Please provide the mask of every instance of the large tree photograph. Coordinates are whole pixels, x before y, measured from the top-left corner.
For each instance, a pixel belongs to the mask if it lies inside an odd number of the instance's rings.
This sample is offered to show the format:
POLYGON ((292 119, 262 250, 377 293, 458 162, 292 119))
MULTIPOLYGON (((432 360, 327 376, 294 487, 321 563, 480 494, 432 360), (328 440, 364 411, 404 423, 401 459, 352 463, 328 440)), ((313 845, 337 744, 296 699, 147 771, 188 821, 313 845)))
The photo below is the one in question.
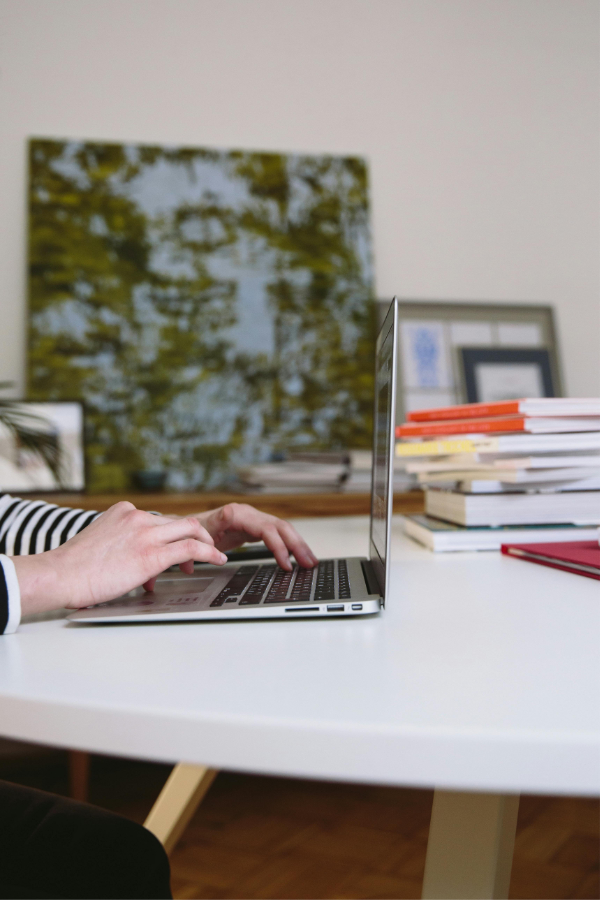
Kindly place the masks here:
POLYGON ((28 397, 33 400, 82 400, 85 404, 88 489, 97 493, 127 490, 136 471, 164 470, 171 490, 218 488, 231 484, 238 466, 265 461, 287 452, 369 448, 371 439, 375 324, 366 162, 359 158, 36 139, 30 141, 28 397))

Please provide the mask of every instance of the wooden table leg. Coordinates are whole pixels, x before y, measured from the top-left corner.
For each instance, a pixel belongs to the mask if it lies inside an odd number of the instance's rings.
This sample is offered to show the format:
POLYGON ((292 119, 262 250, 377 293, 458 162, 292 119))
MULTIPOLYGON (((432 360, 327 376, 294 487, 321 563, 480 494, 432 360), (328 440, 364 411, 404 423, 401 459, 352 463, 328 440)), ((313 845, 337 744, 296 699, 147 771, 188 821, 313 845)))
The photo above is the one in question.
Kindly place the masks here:
POLYGON ((69 779, 69 794, 72 799, 83 802, 87 802, 89 790, 89 782, 90 754, 82 751, 68 750, 68 757, 69 779))
POLYGON ((519 802, 519 795, 458 792, 435 790, 422 893, 423 900, 487 900, 493 898, 507 898, 509 887, 519 802))
POLYGON ((150 812, 144 824, 161 842, 168 853, 173 849, 209 788, 217 774, 217 770, 195 765, 179 764, 174 767, 150 812))

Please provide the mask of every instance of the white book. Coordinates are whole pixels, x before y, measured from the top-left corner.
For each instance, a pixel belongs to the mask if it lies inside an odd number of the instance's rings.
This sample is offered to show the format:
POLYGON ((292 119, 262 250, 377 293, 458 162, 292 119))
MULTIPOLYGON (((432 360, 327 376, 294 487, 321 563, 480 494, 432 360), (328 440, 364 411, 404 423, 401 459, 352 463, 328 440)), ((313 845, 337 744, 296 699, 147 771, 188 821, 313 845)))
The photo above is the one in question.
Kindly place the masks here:
POLYGON ((419 472, 417 476, 419 483, 423 484, 456 481, 486 480, 502 482, 510 484, 528 484, 577 481, 600 475, 600 468, 583 470, 575 467, 551 469, 524 469, 510 468, 504 469, 494 466, 480 467, 471 469, 456 469, 443 472, 419 472))
POLYGON ((527 398, 516 401, 518 405, 518 413, 527 416, 600 416, 600 398, 593 397, 591 398, 527 398))
POLYGON ((396 455, 401 458, 449 457, 458 454, 505 454, 503 455, 590 452, 600 450, 600 430, 589 432, 554 434, 540 434, 516 433, 495 435, 459 436, 446 436, 421 440, 401 440, 396 445, 396 455))
POLYGON ((597 540, 598 530, 592 526, 563 525, 503 526, 494 528, 488 527, 467 527, 444 521, 425 515, 409 515, 402 518, 402 526, 406 534, 423 545, 436 552, 469 551, 498 551, 502 543, 534 543, 597 540))
POLYGON ((405 461, 404 466, 405 470, 410 473, 449 472, 468 469, 480 471, 485 471, 492 467, 503 469, 549 469, 569 467, 594 468, 600 468, 600 452, 592 454, 586 453, 578 455, 574 454, 507 457, 496 454, 484 454, 478 453, 449 456, 442 459, 430 459, 414 461, 405 461))
POLYGON ((594 475, 578 480, 550 481, 546 482, 521 482, 517 484, 491 480, 478 479, 459 481, 447 484, 452 489, 456 489, 468 493, 491 493, 523 491, 542 491, 547 492, 593 490, 600 490, 600 476, 594 475))
POLYGON ((344 465, 294 462, 282 462, 280 463, 269 463, 243 467, 239 468, 237 474, 243 485, 253 488, 261 488, 268 492, 293 491, 300 489, 311 490, 336 490, 347 475, 348 469, 344 465))
POLYGON ((498 459, 493 459, 492 464, 497 467, 504 469, 510 468, 521 469, 549 469, 567 467, 596 468, 600 468, 600 453, 595 454, 539 456, 532 456, 498 459))
POLYGON ((493 526, 531 524, 555 524, 566 523, 600 525, 600 491, 573 491, 538 493, 517 492, 511 493, 465 493, 455 490, 444 490, 429 487, 425 492, 425 511, 429 515, 467 526, 493 526))
POLYGON ((480 453, 504 453, 511 452, 532 454, 536 453, 584 450, 600 450, 600 431, 559 434, 510 434, 495 436, 480 436, 474 440, 474 448, 480 453))

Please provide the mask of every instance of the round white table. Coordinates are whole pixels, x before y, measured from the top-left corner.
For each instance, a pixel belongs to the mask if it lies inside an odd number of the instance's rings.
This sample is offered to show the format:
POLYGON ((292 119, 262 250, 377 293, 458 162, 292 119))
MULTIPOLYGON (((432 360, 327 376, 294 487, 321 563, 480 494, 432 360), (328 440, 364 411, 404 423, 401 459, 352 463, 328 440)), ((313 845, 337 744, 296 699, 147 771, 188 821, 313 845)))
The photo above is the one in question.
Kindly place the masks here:
MULTIPOLYGON (((503 832, 517 816, 505 808, 506 796, 523 792, 595 795, 600 793, 600 594, 597 581, 490 553, 434 554, 403 537, 399 520, 393 521, 392 577, 385 610, 378 616, 339 619, 104 626, 78 626, 59 619, 22 624, 17 634, 0 639, 0 733, 9 737, 103 753, 274 774, 437 788, 424 892, 426 896, 501 896, 498 871, 503 832), (437 825, 457 804, 495 796, 496 855, 489 889, 479 883, 474 894, 453 893, 447 867, 458 852, 436 837, 441 852, 431 849, 437 825), (443 893, 436 880, 440 866, 446 871, 443 893)), ((294 521, 320 557, 366 554, 368 519, 350 517, 294 521)), ((480 827, 490 815, 466 815, 480 827)))

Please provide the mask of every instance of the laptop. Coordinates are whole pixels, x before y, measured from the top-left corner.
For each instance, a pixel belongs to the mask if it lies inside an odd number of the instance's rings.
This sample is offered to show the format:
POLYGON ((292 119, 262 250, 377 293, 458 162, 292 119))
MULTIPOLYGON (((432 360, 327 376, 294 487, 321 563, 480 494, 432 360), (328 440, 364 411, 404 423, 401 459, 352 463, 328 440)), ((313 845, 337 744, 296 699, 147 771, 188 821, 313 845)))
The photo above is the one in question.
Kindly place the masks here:
MULTIPOLYGON (((154 592, 146 592, 140 587, 119 598, 71 613, 67 619, 77 623, 98 623, 153 622, 199 620, 353 616, 377 613, 385 605, 386 589, 389 582, 391 516, 393 497, 393 470, 396 379, 398 347, 398 300, 394 298, 377 338, 369 558, 322 559, 314 569, 302 568, 295 564, 291 573, 266 560, 259 559, 229 562, 223 566, 198 565, 193 575, 170 571, 158 577, 154 592)), ((251 556, 251 548, 244 556, 251 556)))

